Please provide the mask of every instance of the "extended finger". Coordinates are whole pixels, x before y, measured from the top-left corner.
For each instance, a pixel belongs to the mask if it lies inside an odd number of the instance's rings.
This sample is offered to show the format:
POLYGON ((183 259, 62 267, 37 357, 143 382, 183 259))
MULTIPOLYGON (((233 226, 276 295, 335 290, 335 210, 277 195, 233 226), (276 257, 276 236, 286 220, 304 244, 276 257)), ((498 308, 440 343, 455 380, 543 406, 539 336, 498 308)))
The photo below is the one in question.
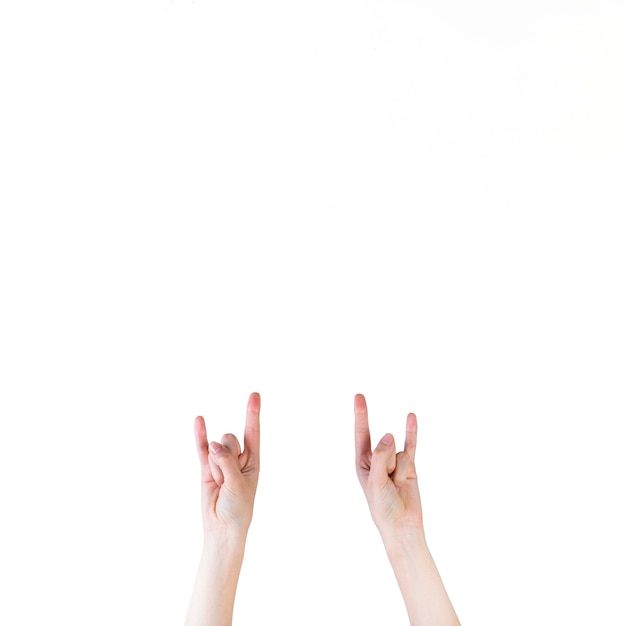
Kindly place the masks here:
POLYGON ((416 415, 410 412, 407 417, 406 428, 406 434, 404 451, 407 452, 410 458, 414 463, 415 459, 417 430, 417 422, 416 415))
POLYGON ((387 433, 381 440, 372 453, 372 458, 370 472, 370 479, 375 487, 382 488, 386 483, 389 478, 389 475, 393 473, 396 467, 396 459, 395 444, 393 436, 387 433))
POLYGON ((208 464, 208 453, 209 455, 206 427, 204 419, 201 415, 195 418, 194 429, 196 442, 196 446, 201 466, 208 464))
POLYGON ((357 464, 362 457, 371 452, 371 441, 369 428, 367 407, 365 397, 361 394, 356 394, 354 400, 355 424, 355 455, 357 464))
POLYGON ((252 393, 249 398, 247 406, 245 431, 244 432, 244 450, 258 463, 260 456, 260 393, 252 393))
POLYGON ((196 446, 200 462, 202 482, 206 482, 211 481, 216 479, 209 461, 209 453, 206 429, 204 418, 201 416, 197 416, 194 425, 196 446))

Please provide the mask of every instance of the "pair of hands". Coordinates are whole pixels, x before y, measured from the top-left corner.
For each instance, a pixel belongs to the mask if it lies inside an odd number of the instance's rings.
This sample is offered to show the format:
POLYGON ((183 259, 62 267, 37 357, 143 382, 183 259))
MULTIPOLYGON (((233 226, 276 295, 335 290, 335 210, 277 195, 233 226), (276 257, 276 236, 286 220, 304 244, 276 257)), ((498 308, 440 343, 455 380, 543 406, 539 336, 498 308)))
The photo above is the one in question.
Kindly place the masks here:
MULTIPOLYGON (((200 416, 195 419, 196 442, 201 468, 201 501, 204 533, 245 537, 251 522, 260 466, 260 394, 252 393, 248 400, 243 450, 234 434, 225 434, 219 442, 208 443, 204 419, 200 416)), ((366 497, 373 520, 381 534, 412 530, 423 531, 422 511, 415 467, 415 455, 417 431, 416 414, 408 413, 404 450, 397 453, 393 436, 387 433, 372 451, 366 402, 363 395, 357 394, 354 400, 355 424, 355 459, 357 475, 366 497)))

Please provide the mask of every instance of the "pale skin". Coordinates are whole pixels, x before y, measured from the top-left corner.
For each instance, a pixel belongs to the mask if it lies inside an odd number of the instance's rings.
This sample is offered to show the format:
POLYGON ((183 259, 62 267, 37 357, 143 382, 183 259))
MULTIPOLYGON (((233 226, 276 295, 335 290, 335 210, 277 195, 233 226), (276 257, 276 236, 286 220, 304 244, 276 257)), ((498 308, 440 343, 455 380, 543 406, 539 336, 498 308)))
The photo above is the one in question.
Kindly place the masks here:
MULTIPOLYGON (((396 453, 394 437, 388 432, 372 450, 366 401, 363 395, 357 394, 354 399, 355 427, 355 462, 357 475, 367 501, 372 518, 380 534, 405 603, 411 626, 461 626, 426 543, 415 463, 417 420, 415 414, 408 413, 404 449, 396 453)), ((236 588, 243 559, 247 533, 251 522, 259 472, 260 428, 260 395, 253 392, 249 398, 246 413, 243 451, 233 433, 224 435, 217 446, 208 443, 205 421, 201 416, 195 419, 195 432, 201 472, 201 496, 204 543, 185 626, 231 626, 236 588)))
POLYGON ((201 504, 203 527, 203 550, 186 619, 185 626, 231 626, 235 594, 243 559, 247 533, 251 522, 259 472, 260 428, 259 424, 260 408, 260 395, 254 392, 249 398, 246 413, 243 452, 236 437, 230 433, 221 437, 221 445, 213 441, 209 446, 204 418, 200 416, 196 418, 194 428, 201 475, 201 504))

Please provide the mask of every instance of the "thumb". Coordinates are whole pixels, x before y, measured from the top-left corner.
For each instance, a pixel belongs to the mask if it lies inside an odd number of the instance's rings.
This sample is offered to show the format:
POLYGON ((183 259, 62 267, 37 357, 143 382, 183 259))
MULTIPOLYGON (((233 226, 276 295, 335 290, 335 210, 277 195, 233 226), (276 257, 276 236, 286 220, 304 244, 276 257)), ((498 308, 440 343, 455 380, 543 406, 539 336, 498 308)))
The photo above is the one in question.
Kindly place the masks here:
POLYGON ((382 488, 387 482, 391 473, 395 470, 396 464, 396 459, 395 444, 393 436, 387 433, 381 440, 372 453, 372 457, 370 469, 370 479, 375 488, 382 488))
POLYGON ((209 446, 210 451, 213 462, 218 466, 222 473, 224 478, 224 483, 229 487, 236 485, 239 481, 241 477, 239 466, 237 461, 228 449, 219 443, 215 442, 211 442, 209 446))

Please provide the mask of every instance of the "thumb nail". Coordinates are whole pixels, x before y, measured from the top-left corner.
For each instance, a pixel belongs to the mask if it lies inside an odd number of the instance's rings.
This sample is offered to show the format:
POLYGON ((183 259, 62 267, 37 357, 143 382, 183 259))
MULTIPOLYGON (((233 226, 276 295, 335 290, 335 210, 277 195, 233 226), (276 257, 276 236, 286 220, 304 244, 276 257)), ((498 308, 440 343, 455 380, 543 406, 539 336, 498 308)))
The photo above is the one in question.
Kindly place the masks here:
POLYGON ((391 445, 392 443, 392 436, 388 434, 387 434, 382 438, 381 442, 386 445, 391 445))
POLYGON ((209 445, 210 450, 215 453, 219 452, 222 448, 221 444, 220 444, 216 442, 211 442, 209 445))

